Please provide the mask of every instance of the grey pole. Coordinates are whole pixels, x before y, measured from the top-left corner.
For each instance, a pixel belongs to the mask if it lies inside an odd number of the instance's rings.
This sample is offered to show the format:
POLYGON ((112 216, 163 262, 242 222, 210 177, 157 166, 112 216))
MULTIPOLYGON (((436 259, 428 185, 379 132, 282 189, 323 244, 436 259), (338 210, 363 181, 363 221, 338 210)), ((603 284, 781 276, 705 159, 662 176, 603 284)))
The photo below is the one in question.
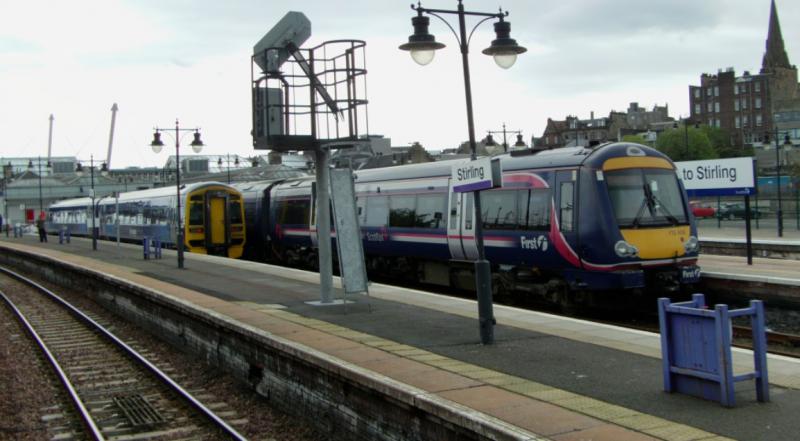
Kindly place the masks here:
MULTIPOLYGON (((479 258, 475 262, 475 278, 479 315, 479 330, 482 344, 491 344, 495 341, 493 329, 495 321, 493 314, 491 279, 491 269, 490 264, 486 259, 484 247, 480 191, 474 193, 475 221, 475 239, 479 258)), ((460 34, 460 40, 468 123, 469 138, 472 160, 477 159, 477 150, 475 138, 471 86, 468 56, 468 43, 465 26, 465 16, 463 4, 459 2, 458 11, 460 34)))
POLYGON ((92 248, 95 252, 97 249, 97 237, 96 218, 95 195, 94 176, 93 155, 90 155, 90 171, 91 193, 91 205, 92 227, 92 248))
POLYGON ((316 160, 317 204, 317 216, 316 220, 317 226, 321 303, 331 303, 333 300, 332 289, 333 282, 332 275, 332 251, 331 242, 329 174, 329 157, 328 152, 325 148, 320 148, 315 151, 316 160))
POLYGON ((118 107, 116 103, 113 103, 111 110, 112 114, 111 121, 109 137, 108 148, 106 163, 107 169, 110 170, 111 168, 111 161, 113 141, 115 127, 116 113, 118 111, 118 107))
POLYGON ((175 137, 176 159, 176 188, 177 192, 176 203, 176 241, 178 265, 179 270, 184 268, 183 231, 183 225, 181 221, 181 205, 180 182, 180 170, 179 146, 180 135, 179 122, 176 118, 175 127, 175 137))
POLYGON ((41 169, 41 158, 39 155, 38 160, 38 180, 39 202, 39 212, 40 210, 39 217, 43 211, 43 197, 42 190, 41 169))
POLYGON ((776 160, 776 174, 777 196, 778 200, 777 215, 777 233, 778 237, 783 237, 783 223, 781 193, 781 174, 780 151, 781 146, 777 125, 775 128, 775 138, 776 160))
POLYGON ((120 232, 119 211, 119 191, 115 192, 115 213, 116 235, 117 245, 119 248, 120 242, 120 232))
POLYGON ((52 145, 52 140, 53 126, 54 118, 53 114, 50 114, 49 119, 49 125, 48 146, 48 150, 47 159, 48 163, 49 163, 51 159, 52 145))

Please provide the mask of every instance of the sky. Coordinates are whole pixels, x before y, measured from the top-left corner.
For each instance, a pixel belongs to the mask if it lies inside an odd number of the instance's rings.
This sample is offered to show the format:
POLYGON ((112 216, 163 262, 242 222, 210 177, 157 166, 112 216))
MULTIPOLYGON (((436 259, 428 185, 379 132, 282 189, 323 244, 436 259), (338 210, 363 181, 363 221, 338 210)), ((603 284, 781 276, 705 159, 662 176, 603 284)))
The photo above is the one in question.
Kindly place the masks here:
MULTIPOLYGON (((111 167, 163 166, 173 148, 154 154, 149 146, 154 127, 173 127, 177 118, 182 128, 200 128, 205 145, 202 154, 249 156, 268 153, 252 148, 250 83, 252 47, 289 11, 303 12, 313 24, 311 36, 302 47, 312 47, 329 40, 354 39, 366 41, 368 128, 362 131, 390 138, 396 147, 417 141, 430 150, 453 148, 468 139, 463 73, 457 41, 446 25, 432 16, 429 31, 446 46, 428 66, 419 66, 399 47, 412 32, 410 0, 343 1, 339 0, 71 0, 0 0, 0 157, 47 156, 49 116, 54 115, 52 155, 106 160, 113 103, 118 104, 111 167)), ((631 101, 647 108, 667 104, 672 117, 688 116, 688 86, 699 84, 699 75, 733 67, 739 76, 745 69, 757 74, 765 48, 771 0, 465 0, 466 10, 485 12, 508 11, 512 38, 528 49, 508 71, 480 52, 495 39, 491 21, 479 25, 470 41, 470 65, 476 136, 479 140, 490 130, 522 131, 526 141, 542 135, 548 118, 607 116, 611 110, 625 111, 631 101)), ((800 0, 775 0, 790 63, 800 64, 800 0)), ((427 8, 455 10, 456 0, 427 0, 421 4, 427 8)), ((456 15, 443 15, 456 28, 456 15)), ((190 134, 180 140, 188 148, 190 134)), ((478 20, 467 18, 470 30, 478 20)), ((174 141, 167 136, 163 139, 169 147, 174 141)))

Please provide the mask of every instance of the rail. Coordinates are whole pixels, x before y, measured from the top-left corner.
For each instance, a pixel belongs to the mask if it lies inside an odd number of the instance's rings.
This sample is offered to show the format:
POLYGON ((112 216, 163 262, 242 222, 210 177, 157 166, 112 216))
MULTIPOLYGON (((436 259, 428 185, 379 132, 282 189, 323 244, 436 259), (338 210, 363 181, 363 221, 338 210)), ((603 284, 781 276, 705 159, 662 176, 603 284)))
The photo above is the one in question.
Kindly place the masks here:
MULTIPOLYGON (((80 320, 98 332, 159 379, 176 393, 188 402, 198 411, 206 417, 221 430, 235 440, 243 441, 247 439, 239 433, 166 374, 144 357, 101 325, 89 317, 81 311, 57 295, 38 283, 20 274, 0 266, 1 272, 26 284, 40 291, 52 300, 66 309, 80 320)), ((105 439, 97 432, 98 440, 105 439)), ((62 370, 59 375, 64 375, 62 370)))

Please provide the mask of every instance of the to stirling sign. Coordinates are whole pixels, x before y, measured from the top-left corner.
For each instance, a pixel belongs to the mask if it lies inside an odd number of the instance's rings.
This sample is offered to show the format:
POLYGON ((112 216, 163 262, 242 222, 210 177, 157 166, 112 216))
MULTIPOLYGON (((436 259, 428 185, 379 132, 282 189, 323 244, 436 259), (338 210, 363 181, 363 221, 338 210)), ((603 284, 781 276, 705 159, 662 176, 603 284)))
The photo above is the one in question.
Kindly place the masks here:
POLYGON ((756 194, 755 179, 755 165, 752 157, 676 162, 677 174, 682 181, 689 197, 702 196, 751 195, 756 194))
POLYGON ((452 185, 453 192, 469 192, 476 191, 498 187, 502 186, 502 179, 500 162, 499 158, 488 158, 460 161, 453 165, 451 173, 452 185))

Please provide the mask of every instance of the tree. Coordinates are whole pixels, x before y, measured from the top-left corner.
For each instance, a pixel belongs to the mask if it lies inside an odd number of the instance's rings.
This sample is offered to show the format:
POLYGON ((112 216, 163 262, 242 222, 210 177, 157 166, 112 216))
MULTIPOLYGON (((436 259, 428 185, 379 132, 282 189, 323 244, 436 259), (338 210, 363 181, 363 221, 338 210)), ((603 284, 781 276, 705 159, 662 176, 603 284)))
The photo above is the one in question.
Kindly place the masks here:
POLYGON ((752 146, 736 147, 731 144, 731 137, 728 131, 721 128, 712 127, 703 125, 701 129, 707 136, 712 146, 720 158, 742 157, 747 156, 753 156, 754 152, 752 146))
POLYGON ((659 135, 655 145, 657 149, 668 156, 674 161, 702 160, 707 159, 713 159, 718 157, 717 151, 713 148, 707 135, 700 129, 696 129, 692 127, 678 127, 678 128, 666 130, 659 135))
POLYGON ((623 142, 627 142, 636 143, 644 145, 650 145, 648 142, 642 135, 637 134, 635 135, 624 135, 622 139, 623 142))

